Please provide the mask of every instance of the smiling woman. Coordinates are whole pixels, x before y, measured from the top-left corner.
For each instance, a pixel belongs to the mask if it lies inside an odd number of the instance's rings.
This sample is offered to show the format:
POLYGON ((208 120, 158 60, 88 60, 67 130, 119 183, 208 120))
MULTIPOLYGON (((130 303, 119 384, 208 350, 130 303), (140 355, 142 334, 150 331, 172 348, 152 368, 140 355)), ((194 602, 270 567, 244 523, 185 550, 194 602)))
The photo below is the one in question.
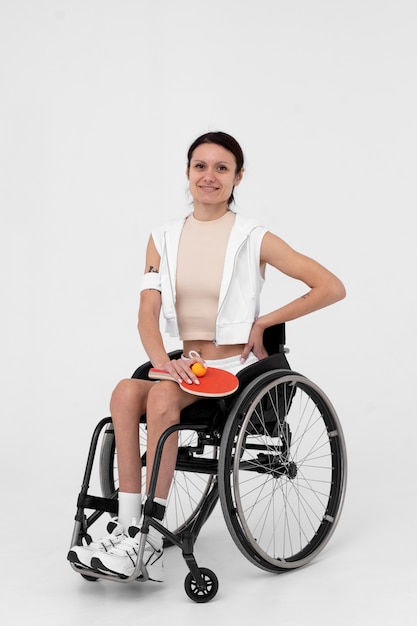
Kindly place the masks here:
MULTIPOLYGON (((102 571, 109 571, 129 577, 135 569, 141 532, 137 524, 141 514, 142 491, 141 476, 141 458, 138 433, 140 417, 146 413, 147 429, 147 481, 151 475, 157 442, 166 428, 179 424, 181 411, 198 400, 198 395, 189 395, 176 382, 194 384, 198 392, 199 378, 193 370, 194 363, 227 370, 234 374, 250 364, 268 356, 263 342, 264 332, 267 328, 296 318, 336 302, 345 296, 344 286, 336 276, 314 260, 299 253, 255 220, 243 217, 231 210, 234 188, 241 183, 244 172, 244 157, 240 146, 234 138, 224 132, 210 132, 196 139, 188 151, 186 172, 193 201, 193 212, 183 218, 171 221, 153 230, 148 242, 138 318, 138 327, 142 343, 154 368, 168 372, 172 379, 157 382, 133 378, 123 380, 116 386, 111 399, 111 412, 117 447, 119 484, 118 503, 119 517, 108 526, 110 536, 88 546, 73 546, 69 559, 102 571), (260 317, 260 297, 267 264, 292 277, 305 283, 309 289, 305 295, 260 317), (183 345, 183 356, 170 359, 159 327, 161 308, 169 335, 179 337, 183 345)), ((172 436, 165 442, 155 493, 160 519, 164 518, 167 499, 176 464, 178 441, 172 436)), ((143 558, 151 579, 162 581, 162 536, 151 526, 143 558)))

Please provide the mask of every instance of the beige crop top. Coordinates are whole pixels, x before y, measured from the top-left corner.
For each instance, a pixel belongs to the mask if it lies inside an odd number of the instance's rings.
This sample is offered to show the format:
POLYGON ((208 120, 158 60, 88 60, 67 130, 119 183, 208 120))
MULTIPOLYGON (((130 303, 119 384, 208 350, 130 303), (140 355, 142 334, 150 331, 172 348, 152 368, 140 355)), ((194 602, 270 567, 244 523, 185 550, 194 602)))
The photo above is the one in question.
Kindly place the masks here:
POLYGON ((178 254, 176 280, 176 307, 180 336, 181 340, 213 340, 215 336, 215 323, 218 310, 218 303, 226 250, 228 241, 235 219, 235 214, 230 211, 217 220, 204 221, 196 220, 192 214, 186 219, 180 238, 178 254))

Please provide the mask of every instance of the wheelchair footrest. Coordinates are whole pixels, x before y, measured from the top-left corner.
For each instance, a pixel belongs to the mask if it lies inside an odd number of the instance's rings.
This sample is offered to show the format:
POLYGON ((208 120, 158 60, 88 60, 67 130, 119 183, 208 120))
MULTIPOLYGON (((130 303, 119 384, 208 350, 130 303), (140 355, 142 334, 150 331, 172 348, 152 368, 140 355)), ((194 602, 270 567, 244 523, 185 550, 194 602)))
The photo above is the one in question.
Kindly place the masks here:
POLYGON ((108 512, 112 514, 117 515, 118 511, 118 501, 115 499, 101 497, 84 494, 79 494, 77 502, 77 506, 80 508, 108 512))

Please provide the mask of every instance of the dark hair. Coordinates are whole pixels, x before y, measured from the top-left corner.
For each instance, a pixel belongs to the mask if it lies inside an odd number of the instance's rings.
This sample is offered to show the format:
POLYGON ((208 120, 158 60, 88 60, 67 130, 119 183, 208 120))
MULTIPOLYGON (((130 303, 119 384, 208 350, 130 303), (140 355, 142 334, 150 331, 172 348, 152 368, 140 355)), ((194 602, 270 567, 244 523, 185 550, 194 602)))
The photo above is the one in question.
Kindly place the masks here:
MULTIPOLYGON (((229 134, 219 131, 214 131, 203 134, 194 141, 189 148, 187 155, 187 168, 189 169, 193 151, 199 146, 203 144, 216 144, 221 146, 233 154, 236 162, 236 166, 235 175, 239 174, 242 170, 244 166, 244 157, 242 149, 238 142, 229 134)), ((234 202, 234 195, 232 190, 232 193, 228 200, 228 207, 234 202)))

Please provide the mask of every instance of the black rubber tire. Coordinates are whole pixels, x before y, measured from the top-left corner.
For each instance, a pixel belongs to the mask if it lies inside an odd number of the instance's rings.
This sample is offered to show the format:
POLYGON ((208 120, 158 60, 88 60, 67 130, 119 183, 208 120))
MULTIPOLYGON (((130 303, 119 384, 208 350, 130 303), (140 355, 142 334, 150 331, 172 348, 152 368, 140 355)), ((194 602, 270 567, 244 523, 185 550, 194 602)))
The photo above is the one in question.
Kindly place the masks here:
POLYGON ((277 573, 300 567, 310 562, 327 543, 334 531, 340 516, 345 494, 347 470, 346 451, 342 429, 335 411, 326 395, 313 383, 296 372, 276 370, 261 375, 245 388, 230 414, 222 436, 219 459, 219 494, 225 520, 234 542, 247 559, 262 569, 277 573))
POLYGON ((184 583, 185 590, 189 598, 198 603, 205 603, 213 599, 217 593, 219 584, 217 577, 214 572, 206 568, 200 568, 199 571, 203 578, 206 584, 206 588, 205 589, 198 586, 193 575, 189 571, 184 583))

